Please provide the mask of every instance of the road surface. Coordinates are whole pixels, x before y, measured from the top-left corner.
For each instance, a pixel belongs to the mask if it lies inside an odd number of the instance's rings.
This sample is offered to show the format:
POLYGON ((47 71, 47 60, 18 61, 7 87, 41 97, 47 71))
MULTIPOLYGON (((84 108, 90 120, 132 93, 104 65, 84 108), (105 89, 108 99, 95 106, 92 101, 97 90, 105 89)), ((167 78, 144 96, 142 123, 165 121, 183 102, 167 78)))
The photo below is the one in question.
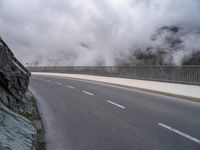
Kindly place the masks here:
POLYGON ((48 143, 48 150, 200 150, 200 103, 160 95, 136 90, 82 81, 56 77, 40 76, 36 75, 31 78, 30 87, 38 100, 47 134, 46 135, 48 143))

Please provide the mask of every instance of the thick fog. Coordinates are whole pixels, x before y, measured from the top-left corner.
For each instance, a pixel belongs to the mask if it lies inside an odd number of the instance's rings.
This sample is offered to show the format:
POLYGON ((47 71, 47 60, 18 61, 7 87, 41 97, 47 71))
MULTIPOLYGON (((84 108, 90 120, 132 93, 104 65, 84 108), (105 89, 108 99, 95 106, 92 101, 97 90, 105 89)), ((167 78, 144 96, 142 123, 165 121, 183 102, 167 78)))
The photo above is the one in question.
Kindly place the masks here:
POLYGON ((116 65, 118 60, 122 59, 125 60, 136 50, 144 50, 148 47, 161 45, 165 46, 165 42, 163 42, 162 37, 153 42, 151 41, 152 35, 156 33, 158 29, 164 26, 178 26, 185 30, 180 33, 183 41, 182 45, 175 51, 169 53, 173 56, 166 56, 165 61, 173 61, 174 64, 181 64, 184 57, 188 57, 195 51, 200 51, 200 1, 198 0, 0 0, 0 35, 13 51, 18 59, 25 64, 28 63, 33 66, 38 65, 42 66, 47 65, 116 65), (174 59, 167 59, 171 57, 174 59))

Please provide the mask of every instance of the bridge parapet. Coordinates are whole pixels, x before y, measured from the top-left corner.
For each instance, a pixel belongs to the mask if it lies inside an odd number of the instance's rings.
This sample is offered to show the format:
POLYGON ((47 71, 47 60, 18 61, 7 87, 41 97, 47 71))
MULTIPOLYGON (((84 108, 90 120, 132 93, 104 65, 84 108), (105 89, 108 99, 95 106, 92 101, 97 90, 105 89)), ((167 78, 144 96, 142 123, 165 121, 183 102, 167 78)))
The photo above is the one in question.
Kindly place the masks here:
POLYGON ((128 67, 108 66, 63 66, 35 67, 28 67, 28 70, 32 72, 49 72, 60 73, 81 74, 95 75, 106 76, 115 77, 126 78, 156 81, 168 82, 177 83, 187 84, 200 85, 200 65, 196 65, 198 66, 142 66, 128 67))

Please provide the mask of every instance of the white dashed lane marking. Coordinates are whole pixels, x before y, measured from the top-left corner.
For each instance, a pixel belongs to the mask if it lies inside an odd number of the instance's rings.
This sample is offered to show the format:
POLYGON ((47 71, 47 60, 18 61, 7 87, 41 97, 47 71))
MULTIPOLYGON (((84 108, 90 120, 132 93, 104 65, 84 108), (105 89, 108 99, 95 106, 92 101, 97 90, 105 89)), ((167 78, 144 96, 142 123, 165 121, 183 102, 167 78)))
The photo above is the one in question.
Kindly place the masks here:
POLYGON ((120 108, 125 109, 125 107, 121 105, 116 103, 109 100, 106 101, 111 104, 120 108))
POLYGON ((73 89, 74 89, 74 87, 70 85, 69 85, 66 87, 73 89))
POLYGON ((158 125, 173 132, 186 138, 190 140, 199 144, 200 144, 200 140, 189 135, 178 130, 166 125, 162 123, 158 123, 158 125))
POLYGON ((86 91, 82 91, 82 92, 91 96, 95 95, 94 94, 86 91))
POLYGON ((55 83, 58 85, 64 85, 62 83, 58 82, 55 83))

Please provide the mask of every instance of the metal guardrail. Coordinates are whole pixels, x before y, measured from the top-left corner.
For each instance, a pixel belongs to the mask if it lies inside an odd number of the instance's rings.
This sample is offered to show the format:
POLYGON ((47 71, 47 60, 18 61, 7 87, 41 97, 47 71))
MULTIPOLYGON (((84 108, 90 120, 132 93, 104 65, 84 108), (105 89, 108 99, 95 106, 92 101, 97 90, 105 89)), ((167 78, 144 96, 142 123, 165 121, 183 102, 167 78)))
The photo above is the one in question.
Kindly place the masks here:
POLYGON ((32 72, 46 72, 65 73, 86 74, 91 75, 96 75, 107 76, 116 77, 127 78, 136 79, 149 80, 167 82, 180 83, 187 84, 200 85, 200 65, 198 66, 159 66, 145 67, 141 66, 133 67, 127 67, 107 66, 70 66, 42 67, 28 67, 28 70, 32 72))

